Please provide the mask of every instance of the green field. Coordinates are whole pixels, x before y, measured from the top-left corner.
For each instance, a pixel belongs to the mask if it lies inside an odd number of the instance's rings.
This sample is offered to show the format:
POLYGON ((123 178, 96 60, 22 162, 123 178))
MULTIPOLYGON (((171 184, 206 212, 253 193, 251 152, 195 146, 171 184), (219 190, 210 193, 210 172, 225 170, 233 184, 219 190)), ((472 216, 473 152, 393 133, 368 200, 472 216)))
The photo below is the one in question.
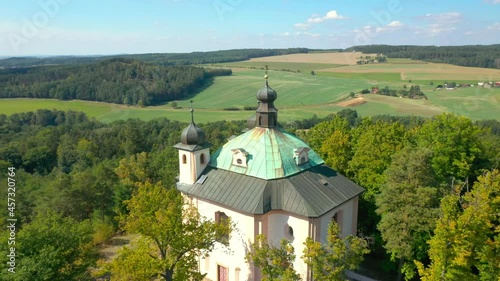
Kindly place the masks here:
POLYGON ((445 90, 426 92, 426 94, 430 102, 434 104, 442 107, 453 113, 467 116, 474 120, 481 119, 495 119, 500 120, 500 88, 492 88, 488 89, 484 88, 471 87, 469 88, 463 88, 449 91, 445 90))
MULTIPOLYGON (((278 92, 278 100, 274 103, 279 110, 279 121, 290 121, 312 117, 313 113, 320 117, 345 109, 336 103, 349 98, 349 93, 376 86, 383 87, 387 86, 396 89, 414 84, 418 84, 427 96, 429 100, 413 100, 377 95, 363 95, 366 103, 349 108, 357 110, 361 116, 371 116, 380 114, 434 116, 445 111, 467 116, 473 119, 500 119, 500 88, 487 89, 474 87, 451 90, 436 90, 435 86, 447 80, 459 83, 475 83, 479 81, 500 81, 500 70, 490 69, 467 68, 443 64, 437 64, 409 61, 405 59, 394 59, 393 63, 381 64, 340 66, 333 64, 294 62, 276 62, 268 63, 270 69, 301 69, 301 73, 286 71, 269 71, 269 85, 278 92), (311 75, 309 69, 314 69, 317 75, 311 75), (413 78, 411 83, 406 78, 413 78)), ((160 117, 183 121, 190 121, 189 100, 193 100, 198 123, 222 120, 240 120, 249 118, 254 112, 241 110, 235 111, 223 110, 230 107, 257 106, 256 92, 264 86, 264 71, 260 69, 251 69, 264 67, 265 62, 246 61, 219 65, 233 66, 233 76, 215 77, 213 84, 191 98, 176 102, 181 109, 174 109, 168 104, 160 106, 142 108, 96 102, 78 101, 66 101, 35 99, 0 99, 0 113, 9 114, 30 111, 43 108, 64 110, 83 111, 90 117, 104 122, 132 118, 147 120, 160 117)))
POLYGON ((373 84, 378 84, 381 82, 401 82, 401 75, 398 73, 376 72, 363 73, 341 72, 317 72, 316 75, 329 77, 340 78, 353 79, 369 81, 373 84))
POLYGON ((208 66, 232 68, 246 68, 253 69, 264 70, 267 64, 269 70, 285 71, 298 72, 308 74, 312 71, 316 71, 324 69, 328 69, 343 66, 342 64, 317 63, 295 62, 271 62, 249 61, 244 61, 240 62, 226 63, 213 64, 208 66))
MULTIPOLYGON (((278 108, 282 108, 291 106, 322 105, 339 101, 348 97, 350 91, 359 91, 372 85, 367 81, 344 78, 328 77, 316 75, 284 72, 280 71, 269 71, 269 83, 272 88, 277 91, 278 97, 277 103, 278 108)), ((246 105, 257 106, 256 92, 263 87, 265 82, 264 77, 264 72, 260 70, 244 70, 235 72, 230 76, 216 77, 213 85, 196 95, 193 99, 196 108, 222 109, 228 107, 242 107, 246 105)), ((189 106, 189 100, 178 102, 179 106, 185 107, 189 106)))

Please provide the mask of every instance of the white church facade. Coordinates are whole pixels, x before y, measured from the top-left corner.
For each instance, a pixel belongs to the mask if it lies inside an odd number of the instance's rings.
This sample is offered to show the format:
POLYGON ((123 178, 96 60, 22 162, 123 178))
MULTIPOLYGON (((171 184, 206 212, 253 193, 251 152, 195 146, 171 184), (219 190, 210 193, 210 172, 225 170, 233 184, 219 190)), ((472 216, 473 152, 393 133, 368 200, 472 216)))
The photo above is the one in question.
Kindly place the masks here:
POLYGON ((229 238, 229 249, 221 244, 206 258, 199 258, 199 268, 201 273, 207 273, 206 279, 216 281, 256 281, 261 279, 260 271, 244 261, 245 257, 257 235, 263 234, 276 246, 283 237, 290 241, 295 249, 296 257, 294 268, 301 276, 303 280, 310 280, 310 271, 301 258, 306 238, 311 237, 317 241, 326 242, 327 226, 333 219, 339 224, 343 235, 356 234, 358 198, 364 189, 325 165, 323 160, 304 142, 295 136, 277 127, 277 109, 273 106, 278 94, 270 88, 266 78, 266 85, 256 94, 259 104, 255 116, 249 119, 249 130, 230 140, 220 149, 210 156, 210 144, 206 141, 204 132, 193 122, 181 133, 181 142, 174 146, 179 150, 179 175, 177 187, 198 209, 201 215, 216 221, 229 216, 236 226, 229 238))

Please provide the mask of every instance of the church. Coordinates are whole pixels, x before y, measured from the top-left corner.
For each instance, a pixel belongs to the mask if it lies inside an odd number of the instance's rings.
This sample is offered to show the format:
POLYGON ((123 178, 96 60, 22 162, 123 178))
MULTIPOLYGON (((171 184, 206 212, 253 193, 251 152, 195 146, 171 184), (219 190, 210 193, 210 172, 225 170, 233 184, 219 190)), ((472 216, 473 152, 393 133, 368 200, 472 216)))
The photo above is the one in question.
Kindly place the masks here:
POLYGON ((358 196, 365 190, 326 165, 319 155, 302 140, 278 127, 278 110, 274 104, 278 95, 269 85, 266 74, 265 86, 257 92, 258 107, 255 115, 248 120, 248 129, 240 135, 232 138, 220 149, 210 156, 210 144, 206 139, 203 130, 195 124, 193 117, 188 127, 184 129, 181 135, 181 142, 175 145, 179 153, 179 173, 177 188, 197 207, 200 214, 215 221, 230 217, 236 226, 229 238, 229 249, 221 244, 206 258, 199 257, 199 268, 201 273, 207 273, 206 279, 216 281, 256 281, 261 279, 260 270, 245 262, 245 256, 257 235, 264 234, 272 244, 279 245, 280 239, 287 238, 295 249, 296 256, 294 267, 303 280, 311 280, 310 271, 301 258, 306 238, 311 237, 316 241, 326 242, 328 224, 333 220, 337 222, 341 229, 342 235, 356 234, 357 226, 358 196))

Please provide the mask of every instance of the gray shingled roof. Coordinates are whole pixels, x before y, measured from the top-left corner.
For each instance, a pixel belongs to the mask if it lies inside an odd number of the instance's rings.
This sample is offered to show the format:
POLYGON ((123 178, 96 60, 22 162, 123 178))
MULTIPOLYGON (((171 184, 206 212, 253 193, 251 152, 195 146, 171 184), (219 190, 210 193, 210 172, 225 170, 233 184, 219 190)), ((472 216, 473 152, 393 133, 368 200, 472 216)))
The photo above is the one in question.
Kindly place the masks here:
POLYGON ((178 184, 178 189, 188 195, 214 202, 248 214, 263 214, 272 210, 281 210, 309 217, 318 217, 362 193, 364 189, 325 165, 319 165, 289 177, 271 180, 266 180, 213 167, 207 167, 200 177, 206 177, 202 184, 200 180, 192 185, 178 184))

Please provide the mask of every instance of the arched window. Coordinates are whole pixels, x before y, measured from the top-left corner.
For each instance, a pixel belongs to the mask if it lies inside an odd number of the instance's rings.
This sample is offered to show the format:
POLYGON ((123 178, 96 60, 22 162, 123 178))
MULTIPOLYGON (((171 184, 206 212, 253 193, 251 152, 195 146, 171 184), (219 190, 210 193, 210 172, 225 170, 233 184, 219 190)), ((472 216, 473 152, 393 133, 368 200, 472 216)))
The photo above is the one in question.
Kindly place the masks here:
POLYGON ((284 227, 284 231, 285 237, 289 240, 293 240, 294 238, 294 231, 292 227, 288 224, 287 223, 284 227))
POLYGON ((331 220, 336 223, 341 231, 342 231, 343 221, 343 214, 342 210, 338 210, 333 216, 331 220))
POLYGON ((205 163, 205 155, 202 153, 200 156, 200 163, 203 164, 205 163))
MULTIPOLYGON (((218 211, 216 212, 215 213, 215 222, 218 224, 225 222, 230 218, 223 212, 219 211, 218 211)), ((229 236, 228 234, 217 238, 217 241, 222 243, 226 243, 229 242, 229 236)))
POLYGON ((242 148, 238 148, 236 149, 232 149, 233 155, 232 165, 234 165, 247 168, 247 161, 249 153, 242 148))
POLYGON ((187 164, 187 158, 185 154, 183 154, 182 157, 182 164, 187 164))

